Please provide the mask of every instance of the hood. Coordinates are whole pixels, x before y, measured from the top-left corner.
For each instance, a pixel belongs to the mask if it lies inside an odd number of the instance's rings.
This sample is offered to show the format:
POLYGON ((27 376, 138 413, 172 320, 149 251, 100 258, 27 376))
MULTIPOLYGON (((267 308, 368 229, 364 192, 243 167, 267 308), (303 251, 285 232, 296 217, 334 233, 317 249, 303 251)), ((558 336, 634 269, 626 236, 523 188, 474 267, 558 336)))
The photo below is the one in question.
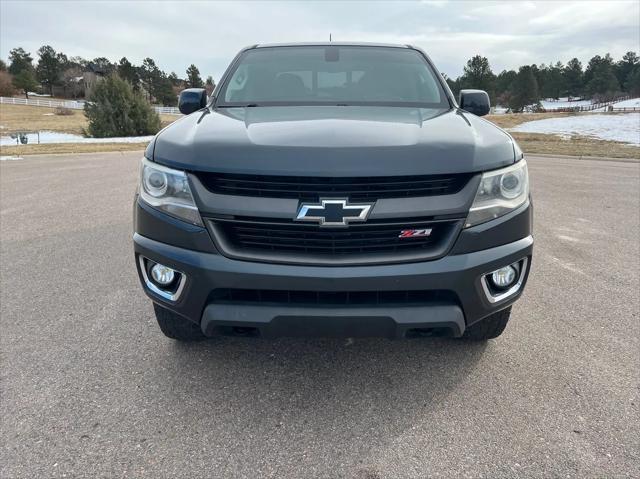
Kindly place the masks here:
POLYGON ((514 149, 511 137, 492 123, 460 110, 447 110, 395 107, 321 106, 288 106, 284 107, 261 107, 206 109, 182 118, 160 132, 151 146, 154 161, 169 166, 186 170, 234 173, 312 176, 371 176, 445 174, 482 171, 514 163, 514 149))

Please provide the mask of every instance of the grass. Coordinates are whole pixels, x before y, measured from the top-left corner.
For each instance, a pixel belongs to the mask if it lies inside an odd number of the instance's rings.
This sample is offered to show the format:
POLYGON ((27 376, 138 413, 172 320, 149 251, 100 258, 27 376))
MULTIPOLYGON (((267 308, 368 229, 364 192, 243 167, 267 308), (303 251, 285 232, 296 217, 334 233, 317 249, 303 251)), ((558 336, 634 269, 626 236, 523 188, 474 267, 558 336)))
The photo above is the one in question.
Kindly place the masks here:
POLYGON ((505 129, 512 128, 522 123, 550 118, 557 118, 571 115, 571 113, 552 113, 549 112, 545 113, 530 113, 514 114, 492 115, 488 115, 483 117, 500 127, 505 129))
MULTIPOLYGON (((83 129, 87 127, 87 120, 82 110, 72 110, 72 115, 65 116, 55 115, 53 108, 18 105, 14 105, 0 104, 0 133, 4 136, 12 132, 29 131, 52 131, 82 135, 83 129)), ((181 117, 176 115, 160 115, 163 127, 181 117)))
POLYGON ((72 110, 73 114, 66 116, 60 116, 53 114, 55 109, 42 107, 0 104, 0 131, 3 136, 13 132, 28 131, 41 131, 43 130, 77 134, 82 135, 82 128, 87 126, 87 121, 82 110, 72 110))
POLYGON ((144 150, 148 143, 60 143, 58 144, 32 144, 16 146, 0 146, 0 155, 5 156, 16 156, 40 154, 67 154, 80 153, 103 152, 144 150))

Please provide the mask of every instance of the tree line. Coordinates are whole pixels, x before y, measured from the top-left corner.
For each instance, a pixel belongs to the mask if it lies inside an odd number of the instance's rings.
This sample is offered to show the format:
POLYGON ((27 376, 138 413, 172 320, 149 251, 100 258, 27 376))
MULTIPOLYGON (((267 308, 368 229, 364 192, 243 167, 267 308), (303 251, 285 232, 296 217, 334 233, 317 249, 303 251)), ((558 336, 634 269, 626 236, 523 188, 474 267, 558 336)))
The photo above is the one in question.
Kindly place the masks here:
MULTIPOLYGON (((565 64, 559 63, 523 65, 516 70, 504 70, 497 75, 492 71, 488 58, 478 55, 472 57, 463 69, 463 74, 455 79, 444 77, 456 96, 461 89, 474 88, 487 90, 493 104, 498 104, 518 113, 531 106, 535 109, 541 99, 566 97, 575 98, 587 97, 596 100, 605 100, 625 94, 640 96, 640 59, 636 52, 629 51, 617 62, 609 54, 592 56, 585 68, 576 57, 565 64)), ((165 73, 152 58, 145 58, 141 65, 134 65, 125 56, 115 63, 102 56, 89 60, 76 56, 70 57, 47 44, 36 51, 38 58, 35 64, 32 54, 19 47, 12 49, 9 54, 9 65, 0 59, 0 95, 9 96, 15 88, 28 96, 28 91, 37 91, 40 87, 52 95, 55 86, 72 89, 74 82, 86 72, 91 72, 104 77, 116 74, 131 85, 135 93, 141 91, 147 100, 169 106, 175 106, 179 89, 194 87, 205 87, 211 93, 215 85, 211 75, 203 82, 198 68, 192 63, 185 71, 186 77, 180 78, 175 72, 165 73)))
POLYGON ((464 67, 463 75, 455 79, 445 77, 450 88, 457 95, 461 89, 481 89, 487 91, 492 103, 507 107, 515 112, 520 112, 532 105, 535 110, 541 99, 557 99, 562 97, 579 98, 585 97, 597 100, 607 100, 625 94, 636 96, 640 95, 640 59, 636 52, 629 51, 619 61, 615 61, 609 53, 603 56, 597 55, 591 58, 585 69, 577 58, 573 58, 565 65, 560 62, 537 65, 523 65, 517 70, 504 70, 497 75, 493 73, 488 58, 478 55, 472 57, 464 67))
POLYGON ((55 87, 62 87, 63 91, 72 90, 78 78, 89 72, 105 77, 115 74, 129 83, 135 92, 141 91, 151 101, 168 106, 177 105, 177 93, 180 89, 194 87, 204 87, 211 93, 215 85, 213 78, 209 76, 203 81, 198 68, 192 63, 186 70, 186 77, 181 78, 173 71, 168 74, 160 68, 152 58, 145 58, 141 65, 134 65, 125 56, 115 63, 104 57, 100 57, 88 60, 78 56, 70 57, 48 45, 44 45, 36 51, 38 57, 36 62, 31 54, 20 47, 12 49, 9 53, 9 65, 0 59, 0 95, 7 96, 8 91, 15 89, 24 93, 28 99, 28 91, 36 91, 40 88, 52 95, 55 87))

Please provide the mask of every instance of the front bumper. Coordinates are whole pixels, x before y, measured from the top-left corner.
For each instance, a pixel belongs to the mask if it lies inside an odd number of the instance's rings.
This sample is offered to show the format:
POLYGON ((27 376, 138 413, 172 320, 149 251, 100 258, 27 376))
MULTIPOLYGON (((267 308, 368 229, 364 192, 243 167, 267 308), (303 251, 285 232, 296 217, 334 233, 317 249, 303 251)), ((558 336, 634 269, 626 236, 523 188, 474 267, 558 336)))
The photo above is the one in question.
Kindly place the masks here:
POLYGON ((183 248, 156 241, 136 233, 134 237, 134 246, 139 273, 146 293, 152 300, 200 325, 207 336, 233 328, 249 329, 265 336, 296 335, 327 335, 405 337, 409 332, 444 328, 459 337, 467 327, 485 317, 510 305, 522 294, 531 264, 533 238, 529 236, 509 243, 479 251, 448 255, 438 260, 401 264, 340 267, 328 267, 259 263, 232 259, 216 253, 183 248), (422 304, 364 304, 339 306, 292 304, 254 303, 218 304, 212 300, 215 291, 223 289, 320 292, 356 292, 431 291, 443 293, 422 304), (139 255, 168 266, 187 275, 180 297, 174 302, 166 300, 146 287, 138 259, 139 255), (521 287, 510 297, 491 303, 483 290, 481 279, 483 274, 527 258, 527 267, 522 273, 521 287))

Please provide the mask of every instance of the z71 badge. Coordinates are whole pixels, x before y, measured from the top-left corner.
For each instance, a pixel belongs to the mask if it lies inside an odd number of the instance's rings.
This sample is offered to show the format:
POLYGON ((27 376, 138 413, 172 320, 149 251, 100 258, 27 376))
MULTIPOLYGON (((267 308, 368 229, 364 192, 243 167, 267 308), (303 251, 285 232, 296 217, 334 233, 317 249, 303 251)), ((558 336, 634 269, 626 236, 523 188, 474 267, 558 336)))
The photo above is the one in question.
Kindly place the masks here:
POLYGON ((425 229, 414 229, 402 230, 398 237, 401 238, 409 238, 424 237, 428 237, 431 235, 432 229, 429 228, 425 229))

